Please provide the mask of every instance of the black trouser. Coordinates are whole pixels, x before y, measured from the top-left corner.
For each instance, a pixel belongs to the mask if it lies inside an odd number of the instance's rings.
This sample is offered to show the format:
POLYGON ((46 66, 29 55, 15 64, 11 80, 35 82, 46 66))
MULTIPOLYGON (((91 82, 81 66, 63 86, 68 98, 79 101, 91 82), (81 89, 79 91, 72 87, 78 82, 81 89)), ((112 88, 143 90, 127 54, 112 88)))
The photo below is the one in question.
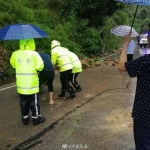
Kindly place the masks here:
POLYGON ((146 126, 142 124, 135 120, 134 121, 134 127, 133 125, 134 133, 134 137, 136 149, 134 150, 150 150, 150 127, 148 126, 146 126))
POLYGON ((55 77, 55 72, 53 71, 41 71, 39 74, 39 88, 46 80, 47 82, 48 90, 49 92, 53 92, 53 81, 55 77))
POLYGON ((32 117, 35 118, 36 118, 41 115, 40 112, 39 98, 38 94, 25 95, 21 94, 20 95, 20 104, 22 116, 23 118, 27 118, 29 115, 29 111, 30 109, 32 113, 32 117))
POLYGON ((71 95, 75 95, 75 93, 71 85, 69 84, 70 80, 70 75, 72 71, 72 69, 66 71, 60 72, 60 79, 62 87, 62 91, 63 91, 67 90, 70 94, 71 95))
POLYGON ((72 71, 72 69, 66 71, 60 72, 60 79, 62 87, 62 89, 65 89, 68 90, 66 89, 70 87, 69 81, 70 83, 70 75, 72 71))
POLYGON ((127 54, 127 61, 129 61, 133 60, 133 54, 127 54))
POLYGON ((72 84, 74 87, 75 88, 79 85, 76 79, 78 78, 76 77, 80 74, 78 73, 71 73, 70 76, 70 80, 72 84))

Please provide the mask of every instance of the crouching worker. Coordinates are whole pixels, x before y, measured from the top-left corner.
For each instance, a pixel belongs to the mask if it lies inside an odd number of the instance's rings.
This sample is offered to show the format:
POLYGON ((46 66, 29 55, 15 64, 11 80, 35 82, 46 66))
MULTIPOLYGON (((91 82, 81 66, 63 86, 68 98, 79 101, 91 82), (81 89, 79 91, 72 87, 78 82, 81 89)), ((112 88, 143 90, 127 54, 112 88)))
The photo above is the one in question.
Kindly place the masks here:
POLYGON ((77 55, 74 53, 63 47, 64 49, 65 50, 66 50, 72 64, 73 68, 71 73, 69 77, 70 80, 72 84, 75 89, 75 93, 82 91, 82 89, 80 85, 77 80, 77 78, 80 72, 82 72, 82 66, 80 61, 77 55))
POLYGON ((74 99, 76 98, 74 89, 73 88, 69 83, 69 77, 72 71, 72 64, 69 57, 66 50, 65 52, 62 47, 61 47, 59 42, 55 40, 53 40, 51 44, 51 60, 53 65, 55 66, 57 63, 59 68, 60 74, 60 79, 62 87, 62 90, 60 95, 58 95, 58 97, 65 98, 65 94, 66 90, 69 92, 70 96, 67 98, 74 99))
POLYGON ((55 77, 55 75, 54 68, 51 62, 50 56, 46 53, 40 48, 37 48, 37 51, 42 59, 44 63, 44 68, 43 70, 39 72, 39 87, 41 87, 41 86, 46 80, 49 94, 49 102, 50 106, 52 104, 54 104, 53 95, 53 81, 55 77))
POLYGON ((21 109, 22 119, 24 125, 28 125, 29 120, 30 120, 29 115, 29 111, 30 109, 32 113, 32 117, 33 125, 37 125, 44 122, 46 118, 42 117, 41 116, 40 109, 38 91, 39 93, 39 81, 37 71, 41 71, 43 69, 44 65, 44 64, 41 58, 37 52, 33 50, 35 50, 35 44, 34 39, 27 39, 23 40, 20 40, 20 50, 18 50, 12 53, 12 55, 10 59, 10 63, 15 70, 16 76, 16 80, 17 90, 20 95, 20 105, 21 109))

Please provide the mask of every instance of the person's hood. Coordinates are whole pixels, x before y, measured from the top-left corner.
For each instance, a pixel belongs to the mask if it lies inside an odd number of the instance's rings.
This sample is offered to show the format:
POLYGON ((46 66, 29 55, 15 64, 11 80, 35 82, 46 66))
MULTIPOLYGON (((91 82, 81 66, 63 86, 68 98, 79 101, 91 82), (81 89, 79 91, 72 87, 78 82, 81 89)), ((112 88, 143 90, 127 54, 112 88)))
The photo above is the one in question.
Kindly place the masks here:
POLYGON ((20 40, 20 50, 35 50, 35 44, 34 39, 22 39, 24 40, 20 40))

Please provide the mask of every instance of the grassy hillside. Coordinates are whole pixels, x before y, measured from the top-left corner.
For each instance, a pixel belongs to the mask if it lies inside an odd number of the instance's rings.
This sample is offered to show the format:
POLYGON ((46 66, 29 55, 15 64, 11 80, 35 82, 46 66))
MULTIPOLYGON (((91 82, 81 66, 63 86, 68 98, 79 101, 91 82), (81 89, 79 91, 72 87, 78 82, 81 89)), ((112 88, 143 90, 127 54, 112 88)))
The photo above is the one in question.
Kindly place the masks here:
MULTIPOLYGON (((64 0, 38 0, 34 1, 30 0, 7 0, 7 2, 4 0, 0 0, 0 27, 10 24, 23 23, 27 23, 36 25, 42 29, 49 34, 49 37, 41 39, 35 39, 36 43, 36 46, 43 48, 47 53, 50 53, 50 44, 53 39, 60 41, 61 44, 77 54, 82 54, 88 56, 93 55, 100 55, 105 47, 105 52, 109 52, 115 49, 119 49, 121 38, 114 35, 110 33, 110 29, 117 25, 131 25, 136 7, 137 6, 132 5, 128 5, 111 0, 64 0)), ((147 30, 147 25, 150 21, 149 15, 150 13, 150 7, 145 7, 139 6, 138 12, 135 20, 134 27, 139 33, 147 30)), ((15 41, 4 41, 4 46, 7 51, 7 55, 8 59, 13 51, 19 49, 19 41, 17 40, 15 41)), ((10 73, 11 71, 11 67, 8 67, 10 73)))

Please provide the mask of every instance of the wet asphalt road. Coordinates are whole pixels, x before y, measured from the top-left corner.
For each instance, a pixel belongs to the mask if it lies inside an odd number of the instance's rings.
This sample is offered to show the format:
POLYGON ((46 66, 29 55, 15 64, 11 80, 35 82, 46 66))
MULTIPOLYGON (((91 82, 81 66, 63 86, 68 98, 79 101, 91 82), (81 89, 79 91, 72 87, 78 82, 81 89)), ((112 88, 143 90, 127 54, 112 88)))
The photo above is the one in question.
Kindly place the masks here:
MULTIPOLYGON (((136 78, 130 79, 126 73, 119 72, 116 66, 111 66, 112 62, 110 61, 106 66, 105 62, 100 66, 94 66, 91 68, 86 69, 79 75, 78 80, 84 91, 77 93, 77 100, 67 100, 56 98, 60 91, 59 73, 57 74, 54 83, 54 87, 55 91, 54 95, 55 103, 53 106, 48 105, 48 95, 47 88, 43 88, 40 94, 41 110, 42 115, 46 117, 46 122, 37 126, 33 126, 31 121, 28 126, 22 125, 20 113, 19 101, 19 97, 16 92, 16 88, 13 83, 9 85, 1 86, 0 89, 0 108, 1 112, 0 127, 0 150, 10 149, 13 150, 25 150, 29 149, 34 150, 53 150, 72 149, 70 150, 78 149, 82 150, 86 149, 93 150, 134 150, 134 145, 132 129, 132 121, 131 114, 135 90, 136 78)), ((139 50, 136 50, 135 57, 139 56, 139 50)))

